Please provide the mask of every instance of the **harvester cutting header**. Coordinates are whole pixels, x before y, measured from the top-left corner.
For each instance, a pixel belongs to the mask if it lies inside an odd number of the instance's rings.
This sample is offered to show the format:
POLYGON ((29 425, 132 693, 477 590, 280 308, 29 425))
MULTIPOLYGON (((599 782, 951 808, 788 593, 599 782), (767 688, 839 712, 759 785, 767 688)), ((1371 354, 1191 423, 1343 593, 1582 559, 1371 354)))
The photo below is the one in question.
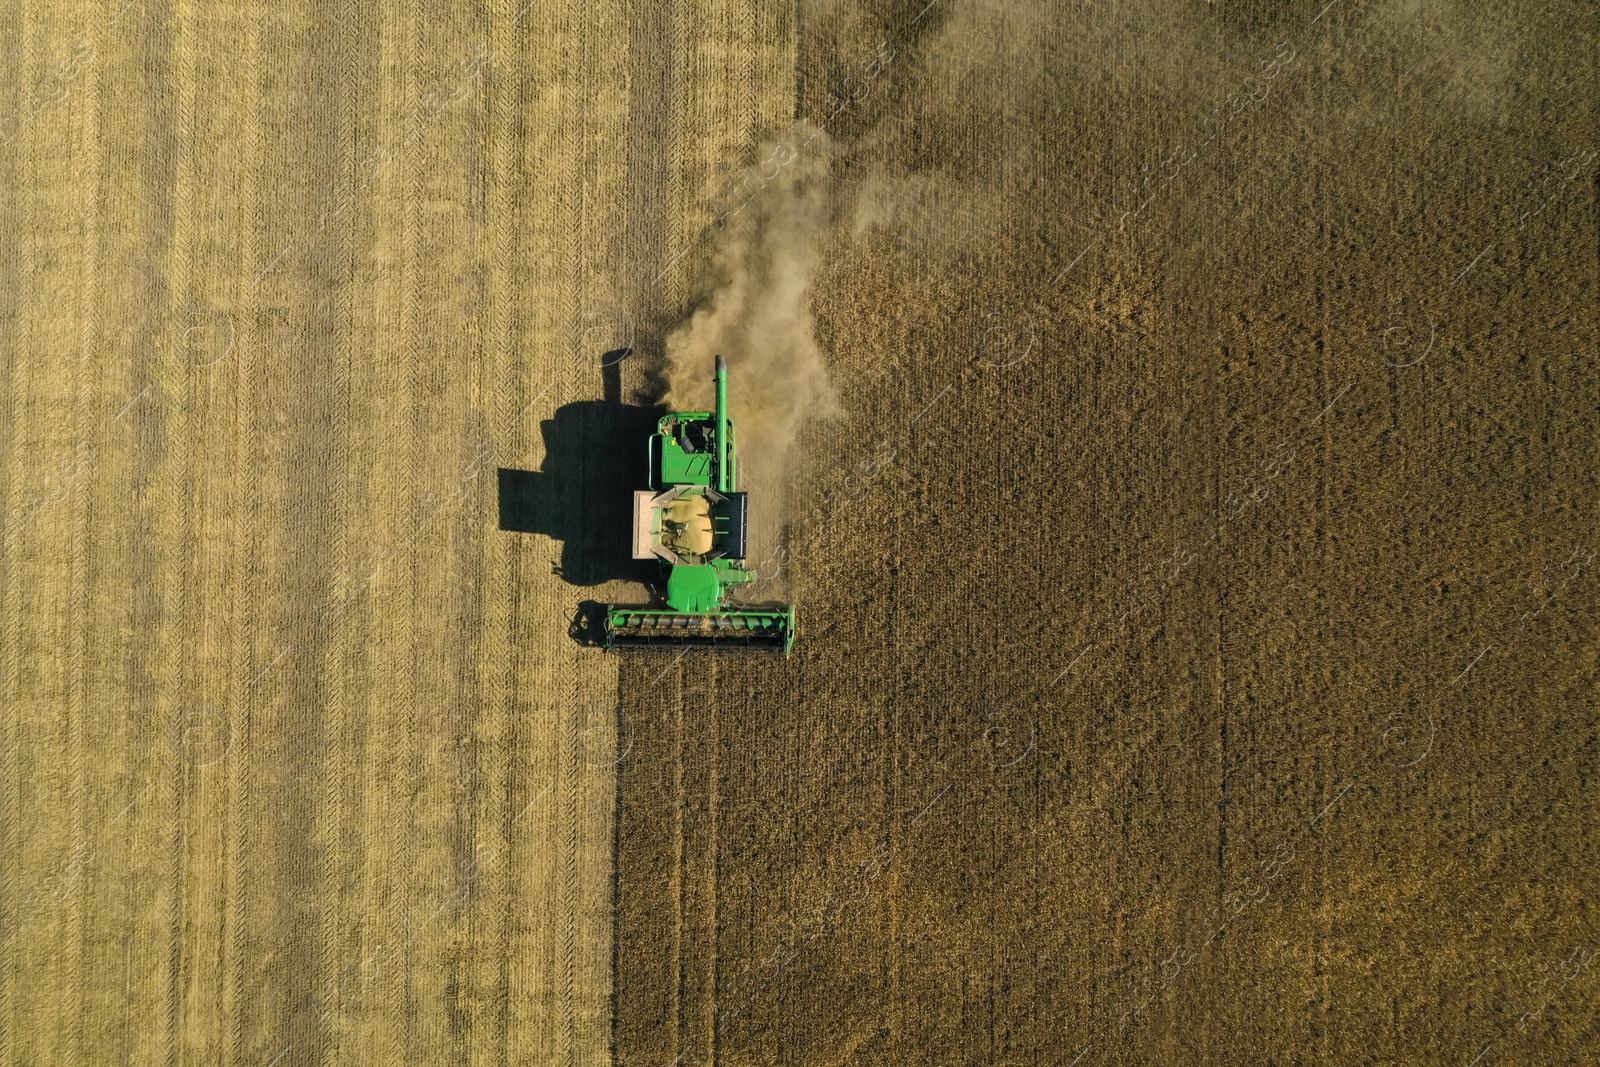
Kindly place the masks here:
POLYGON ((727 601, 730 588, 756 580, 755 573, 744 566, 748 525, 747 494, 738 490, 734 427, 728 415, 725 359, 717 355, 715 364, 716 412, 672 413, 661 418, 648 444, 647 488, 634 493, 633 526, 633 559, 660 559, 666 586, 664 604, 650 607, 607 606, 604 647, 733 647, 790 651, 797 630, 794 606, 730 606, 727 601))

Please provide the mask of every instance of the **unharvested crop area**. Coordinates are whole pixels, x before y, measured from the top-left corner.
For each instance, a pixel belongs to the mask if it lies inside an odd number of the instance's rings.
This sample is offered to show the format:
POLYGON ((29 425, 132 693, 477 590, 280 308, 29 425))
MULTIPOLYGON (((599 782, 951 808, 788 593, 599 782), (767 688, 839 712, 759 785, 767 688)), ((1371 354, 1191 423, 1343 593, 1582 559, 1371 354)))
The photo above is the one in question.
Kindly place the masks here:
POLYGON ((10 2, 0 44, 0 1064, 631 1064, 1568 1063, 1600 1044, 1600 700, 1600 360, 1600 29, 1582 1, 1314 0, 1310 3, 516 3, 431 8, 327 0, 277 5, 10 2), (755 597, 797 601, 802 633, 792 658, 604 653, 573 638, 582 602, 644 598, 623 525, 654 401, 694 391, 678 361, 707 340, 741 345, 750 428, 777 407, 798 440, 762 477, 755 597), (684 325, 721 307, 712 335, 684 325))

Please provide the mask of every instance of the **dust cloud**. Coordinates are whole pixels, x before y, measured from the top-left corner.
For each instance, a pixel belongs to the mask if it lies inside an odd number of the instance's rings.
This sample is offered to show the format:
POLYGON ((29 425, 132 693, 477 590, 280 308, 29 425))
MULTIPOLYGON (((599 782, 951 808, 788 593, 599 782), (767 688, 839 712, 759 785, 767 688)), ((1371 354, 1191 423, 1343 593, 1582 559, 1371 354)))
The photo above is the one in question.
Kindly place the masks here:
POLYGON ((765 552, 776 544, 791 480, 797 470, 799 433, 809 421, 834 417, 840 412, 825 356, 815 339, 810 301, 812 282, 828 240, 831 223, 829 141, 820 131, 801 122, 783 139, 764 144, 743 186, 731 196, 701 306, 666 338, 666 406, 673 411, 714 409, 714 356, 727 357, 730 417, 735 421, 739 484, 751 493, 752 552, 765 552))

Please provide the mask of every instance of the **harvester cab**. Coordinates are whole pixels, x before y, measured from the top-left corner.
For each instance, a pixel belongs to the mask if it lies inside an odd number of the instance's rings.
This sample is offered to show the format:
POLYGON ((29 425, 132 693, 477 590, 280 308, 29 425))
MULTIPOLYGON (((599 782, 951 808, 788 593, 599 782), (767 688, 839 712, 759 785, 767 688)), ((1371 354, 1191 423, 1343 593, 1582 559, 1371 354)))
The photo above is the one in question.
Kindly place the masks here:
POLYGON ((757 574, 745 567, 748 519, 747 495, 738 489, 734 426, 727 412, 726 362, 718 355, 715 369, 716 411, 663 415, 648 443, 647 489, 635 491, 633 514, 633 558, 659 560, 666 581, 664 603, 647 607, 607 606, 604 647, 727 647, 791 651, 796 631, 796 610, 787 604, 758 607, 728 604, 730 588, 754 581, 757 574))

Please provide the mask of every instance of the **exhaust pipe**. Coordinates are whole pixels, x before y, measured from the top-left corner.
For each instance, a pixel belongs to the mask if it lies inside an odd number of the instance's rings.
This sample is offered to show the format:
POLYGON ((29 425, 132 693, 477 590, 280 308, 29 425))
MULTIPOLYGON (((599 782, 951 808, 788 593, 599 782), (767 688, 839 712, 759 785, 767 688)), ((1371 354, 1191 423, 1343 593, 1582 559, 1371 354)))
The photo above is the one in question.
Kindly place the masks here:
POLYGON ((717 469, 716 486, 717 492, 725 495, 733 491, 728 466, 726 361, 723 356, 717 355, 715 361, 716 413, 717 469))

